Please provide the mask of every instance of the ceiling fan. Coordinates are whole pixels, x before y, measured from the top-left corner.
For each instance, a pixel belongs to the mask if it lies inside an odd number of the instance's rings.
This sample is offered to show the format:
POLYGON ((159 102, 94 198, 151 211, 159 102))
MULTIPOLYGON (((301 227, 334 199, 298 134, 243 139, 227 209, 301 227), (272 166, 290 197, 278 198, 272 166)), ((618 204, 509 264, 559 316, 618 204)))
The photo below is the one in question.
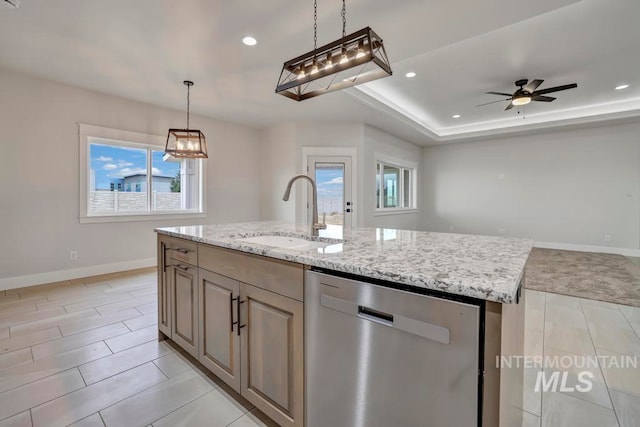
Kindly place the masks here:
POLYGON ((555 92, 576 88, 578 84, 574 83, 545 89, 536 90, 543 82, 545 80, 535 79, 530 82, 526 79, 522 79, 515 82, 515 85, 519 87, 513 94, 498 92, 486 92, 486 94, 508 96, 508 98, 502 100, 494 101, 478 105, 481 106, 499 102, 510 101, 505 110, 511 109, 515 106, 520 106, 528 104, 532 101, 551 102, 555 100, 556 98, 544 95, 555 92))

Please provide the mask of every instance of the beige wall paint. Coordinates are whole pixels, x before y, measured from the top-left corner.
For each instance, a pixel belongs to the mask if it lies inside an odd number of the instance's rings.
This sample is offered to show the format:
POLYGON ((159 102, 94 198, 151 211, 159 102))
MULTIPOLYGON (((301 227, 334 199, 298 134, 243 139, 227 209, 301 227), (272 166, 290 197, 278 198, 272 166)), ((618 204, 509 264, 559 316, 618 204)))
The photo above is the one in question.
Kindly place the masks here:
POLYGON ((423 228, 433 231, 451 231, 451 226, 454 232, 529 237, 539 242, 635 249, 639 248, 640 194, 640 124, 626 123, 501 138, 490 141, 453 144, 425 148, 423 152, 423 208, 425 213, 423 228), (611 241, 605 241, 604 235, 611 235, 611 241))
POLYGON ((260 157, 260 183, 259 187, 261 191, 260 204, 260 216, 262 220, 279 220, 295 222, 295 205, 294 201, 284 202, 282 198, 288 179, 300 172, 296 167, 297 156, 296 133, 295 124, 286 124, 266 129, 261 134, 260 157))
POLYGON ((184 124, 184 112, 162 108, 33 78, 0 69, 0 183, 0 218, 3 229, 2 244, 0 248, 0 279, 5 287, 11 287, 7 278, 118 263, 155 257, 154 227, 190 224, 258 220, 260 206, 259 139, 258 132, 249 128, 192 115, 191 122, 206 134, 209 144, 206 187, 207 217, 193 220, 151 221, 120 223, 80 224, 78 220, 78 122, 164 136, 168 128, 184 124), (69 261, 70 250, 78 250, 78 261, 69 261))

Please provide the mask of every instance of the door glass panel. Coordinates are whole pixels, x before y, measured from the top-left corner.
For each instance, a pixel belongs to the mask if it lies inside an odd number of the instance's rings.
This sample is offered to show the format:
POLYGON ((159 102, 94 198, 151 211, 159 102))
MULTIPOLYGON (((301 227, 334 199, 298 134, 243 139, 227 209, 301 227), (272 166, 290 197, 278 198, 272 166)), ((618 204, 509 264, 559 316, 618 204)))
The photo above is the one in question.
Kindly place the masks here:
POLYGON ((330 225, 344 225, 344 189, 345 167, 344 163, 331 163, 315 162, 315 179, 318 191, 318 204, 317 209, 320 222, 324 222, 330 225))
POLYGON ((398 207, 398 199, 399 195, 398 191, 398 187, 400 172, 398 168, 393 167, 384 165, 383 173, 384 189, 383 198, 384 208, 393 207, 398 207))

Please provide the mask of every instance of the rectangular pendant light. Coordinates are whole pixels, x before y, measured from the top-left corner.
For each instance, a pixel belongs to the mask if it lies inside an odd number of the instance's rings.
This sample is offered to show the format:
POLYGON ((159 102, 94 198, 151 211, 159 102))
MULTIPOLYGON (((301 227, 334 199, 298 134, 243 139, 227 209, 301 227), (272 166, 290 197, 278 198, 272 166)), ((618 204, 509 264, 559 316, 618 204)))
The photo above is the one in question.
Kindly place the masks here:
POLYGON ((176 158, 208 158, 205 135, 200 130, 184 129, 169 129, 168 134, 165 152, 176 158))
POLYGON ((392 75, 390 64, 382 40, 369 26, 284 63, 275 92, 297 101, 302 101, 326 93, 350 87, 384 77, 392 75))
POLYGON ((165 149, 165 153, 177 158, 208 158, 206 142, 205 136, 203 132, 189 128, 190 106, 190 87, 194 85, 193 81, 186 80, 182 83, 187 87, 187 129, 169 129, 165 149))

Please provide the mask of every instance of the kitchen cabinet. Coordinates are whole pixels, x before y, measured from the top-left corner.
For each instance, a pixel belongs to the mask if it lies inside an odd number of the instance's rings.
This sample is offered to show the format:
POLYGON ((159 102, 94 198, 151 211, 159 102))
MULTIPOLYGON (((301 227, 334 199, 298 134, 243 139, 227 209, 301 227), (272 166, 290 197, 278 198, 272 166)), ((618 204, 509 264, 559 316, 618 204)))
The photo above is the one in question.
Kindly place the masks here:
POLYGON ((240 339, 237 318, 237 303, 240 292, 240 282, 200 268, 199 275, 200 318, 200 350, 198 358, 201 363, 237 391, 240 392, 240 339))
POLYGON ((304 269, 301 265, 204 245, 200 245, 198 250, 200 309, 200 362, 281 426, 302 426, 304 401, 303 280, 304 269))
POLYGON ((190 242, 159 235, 158 242, 158 328, 160 332, 175 342, 194 357, 198 357, 198 332, 199 328, 198 315, 198 281, 197 260, 197 244, 190 242))
POLYGON ((280 425, 295 427, 304 425, 304 345, 303 290, 304 270, 302 265, 204 245, 171 237, 159 235, 158 263, 158 329, 199 360, 203 365, 280 425))
POLYGON ((303 426, 303 395, 304 391, 303 352, 303 303, 242 282, 240 286, 242 332, 241 333, 241 380, 241 394, 279 424, 283 426, 303 426))

